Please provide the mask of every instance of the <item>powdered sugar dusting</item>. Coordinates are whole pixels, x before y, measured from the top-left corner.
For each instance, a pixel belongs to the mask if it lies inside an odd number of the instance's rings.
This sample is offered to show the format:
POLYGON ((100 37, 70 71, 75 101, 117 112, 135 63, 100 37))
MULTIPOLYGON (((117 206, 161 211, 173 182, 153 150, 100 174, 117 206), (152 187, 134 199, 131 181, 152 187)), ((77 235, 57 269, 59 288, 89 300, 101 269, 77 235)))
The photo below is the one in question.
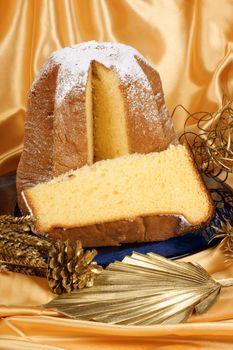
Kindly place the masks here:
POLYGON ((107 68, 111 69, 118 73, 119 79, 122 85, 127 92, 125 95, 130 113, 138 121, 134 124, 136 129, 143 128, 143 120, 147 120, 147 127, 149 132, 160 135, 164 124, 172 133, 173 125, 165 105, 158 110, 159 103, 163 97, 162 91, 157 90, 158 92, 153 91, 151 84, 138 61, 139 60, 143 62, 153 70, 154 74, 158 74, 137 50, 125 44, 108 42, 99 43, 95 41, 91 41, 71 46, 57 51, 52 54, 33 83, 32 90, 34 89, 38 80, 55 66, 58 66, 57 85, 55 95, 55 109, 62 105, 66 96, 73 90, 77 95, 85 92, 88 76, 89 69, 93 61, 99 62, 107 68))
MULTIPOLYGON (((155 149, 153 145, 160 142, 169 144, 176 138, 171 120, 163 100, 163 95, 160 84, 154 81, 160 81, 157 73, 137 50, 124 44, 108 42, 99 43, 94 41, 91 41, 67 47, 53 53, 43 68, 33 84, 32 89, 36 88, 36 82, 45 74, 46 74, 56 66, 58 69, 57 82, 55 94, 55 101, 54 110, 63 105, 66 98, 71 91, 77 97, 86 92, 89 69, 94 61, 99 63, 117 73, 119 78, 121 87, 127 102, 127 116, 136 133, 137 137, 141 137, 141 144, 147 144, 151 142, 151 150, 155 149), (141 63, 143 63, 149 70, 147 76, 141 63), (157 78, 153 80, 155 74, 157 78), (164 136, 167 141, 164 142, 164 136)), ((74 107, 78 110, 79 106, 74 107)))
POLYGON ((139 65, 135 60, 135 56, 136 56, 143 60, 145 59, 134 49, 126 45, 117 43, 117 44, 109 42, 102 43, 98 43, 94 41, 83 43, 66 48, 55 52, 52 56, 52 60, 55 64, 59 64, 60 66, 58 77, 58 88, 56 94, 56 103, 59 105, 64 99, 64 98, 74 87, 80 91, 84 91, 86 85, 88 74, 88 70, 92 61, 96 61, 102 64, 106 67, 112 69, 118 73, 120 80, 123 84, 127 84, 132 83, 132 90, 134 83, 139 82, 142 87, 144 92, 148 91, 151 95, 151 87, 147 78, 139 65))
POLYGON ((33 91, 36 87, 37 83, 41 78, 42 77, 49 71, 51 70, 54 64, 53 60, 52 62, 52 58, 51 56, 48 60, 43 66, 40 71, 36 76, 32 84, 30 91, 33 91))

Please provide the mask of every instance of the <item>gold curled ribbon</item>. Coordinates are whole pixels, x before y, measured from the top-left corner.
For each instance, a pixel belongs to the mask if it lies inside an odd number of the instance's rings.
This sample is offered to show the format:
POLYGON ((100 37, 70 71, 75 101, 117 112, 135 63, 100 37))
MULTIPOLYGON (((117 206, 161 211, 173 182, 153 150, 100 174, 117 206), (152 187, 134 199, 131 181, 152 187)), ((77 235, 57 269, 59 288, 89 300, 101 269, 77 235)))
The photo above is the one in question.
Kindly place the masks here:
POLYGON ((185 141, 189 144, 200 170, 208 176, 214 178, 218 181, 223 182, 227 180, 229 173, 233 173, 233 101, 227 102, 223 101, 223 105, 221 109, 215 113, 205 112, 196 112, 191 114, 182 105, 178 105, 173 111, 172 116, 175 114, 178 108, 182 108, 186 112, 188 116, 186 119, 184 126, 184 131, 180 137, 181 142, 185 141), (194 126, 197 128, 197 132, 191 131, 194 126))

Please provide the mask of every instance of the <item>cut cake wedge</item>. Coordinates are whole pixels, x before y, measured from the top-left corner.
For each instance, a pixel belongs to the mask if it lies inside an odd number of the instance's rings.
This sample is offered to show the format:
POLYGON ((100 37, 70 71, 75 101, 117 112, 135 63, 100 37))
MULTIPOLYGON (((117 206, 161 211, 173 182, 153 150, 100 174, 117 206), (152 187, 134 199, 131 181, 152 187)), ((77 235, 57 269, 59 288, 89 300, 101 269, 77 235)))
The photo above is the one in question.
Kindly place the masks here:
POLYGON ((165 239, 201 226, 209 221, 213 213, 213 206, 212 201, 200 175, 196 168, 190 152, 185 145, 170 146, 166 151, 144 154, 132 154, 113 159, 100 161, 88 167, 88 165, 60 176, 46 183, 40 184, 23 192, 23 197, 29 210, 37 219, 35 226, 37 232, 46 233, 57 238, 79 238, 85 246, 92 246, 115 245, 123 242, 150 241, 165 239), (142 228, 134 224, 140 219, 142 228), (107 231, 111 232, 110 239, 107 231), (111 229, 107 230, 110 224, 111 229))

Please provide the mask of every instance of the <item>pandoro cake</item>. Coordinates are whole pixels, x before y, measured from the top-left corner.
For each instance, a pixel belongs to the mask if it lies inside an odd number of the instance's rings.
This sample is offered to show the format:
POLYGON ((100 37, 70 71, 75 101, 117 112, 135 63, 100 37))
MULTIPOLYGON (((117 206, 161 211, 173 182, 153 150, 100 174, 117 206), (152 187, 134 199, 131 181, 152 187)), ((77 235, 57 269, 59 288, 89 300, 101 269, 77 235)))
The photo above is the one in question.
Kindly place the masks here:
POLYGON ((35 226, 36 232, 46 233, 55 238, 73 238, 80 239, 84 246, 94 246, 115 245, 128 242, 143 242, 161 240, 180 234, 199 227, 208 222, 213 213, 213 207, 211 199, 199 173, 196 168, 190 152, 185 145, 170 146, 166 151, 144 154, 138 154, 126 155, 118 158, 100 161, 90 166, 86 166, 55 178, 47 183, 40 184, 23 192, 23 197, 28 209, 37 219, 35 226))
POLYGON ((133 48, 123 44, 107 42, 103 43, 91 41, 62 49, 52 54, 33 83, 29 94, 25 130, 24 146, 17 172, 17 181, 18 202, 22 212, 26 214, 27 210, 22 199, 21 192, 40 183, 45 182, 72 169, 76 169, 99 160, 109 159, 132 153, 145 153, 164 150, 171 144, 178 144, 171 119, 165 105, 159 73, 133 48))

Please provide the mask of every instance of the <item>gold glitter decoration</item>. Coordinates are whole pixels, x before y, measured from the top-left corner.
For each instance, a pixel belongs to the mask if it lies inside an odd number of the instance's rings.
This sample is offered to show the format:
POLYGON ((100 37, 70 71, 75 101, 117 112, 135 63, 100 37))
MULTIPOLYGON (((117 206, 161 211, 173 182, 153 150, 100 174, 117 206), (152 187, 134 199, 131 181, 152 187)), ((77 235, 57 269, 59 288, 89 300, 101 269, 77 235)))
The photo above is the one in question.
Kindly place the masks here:
POLYGON ((98 266, 96 262, 92 262, 97 253, 95 250, 89 251, 84 252, 80 241, 59 241, 55 243, 49 253, 47 276, 50 288, 57 294, 61 294, 66 292, 70 293, 73 289, 80 289, 85 287, 89 287, 93 286, 94 280, 96 276, 102 272, 102 267, 98 266))
POLYGON ((29 275, 34 275, 47 277, 49 285, 53 292, 59 294, 70 291, 76 288, 91 287, 95 278, 103 269, 91 260, 98 254, 95 250, 84 252, 80 241, 52 241, 44 237, 35 235, 30 231, 36 219, 30 216, 16 217, 4 215, 0 217, 0 272, 7 271, 22 273, 29 275))

